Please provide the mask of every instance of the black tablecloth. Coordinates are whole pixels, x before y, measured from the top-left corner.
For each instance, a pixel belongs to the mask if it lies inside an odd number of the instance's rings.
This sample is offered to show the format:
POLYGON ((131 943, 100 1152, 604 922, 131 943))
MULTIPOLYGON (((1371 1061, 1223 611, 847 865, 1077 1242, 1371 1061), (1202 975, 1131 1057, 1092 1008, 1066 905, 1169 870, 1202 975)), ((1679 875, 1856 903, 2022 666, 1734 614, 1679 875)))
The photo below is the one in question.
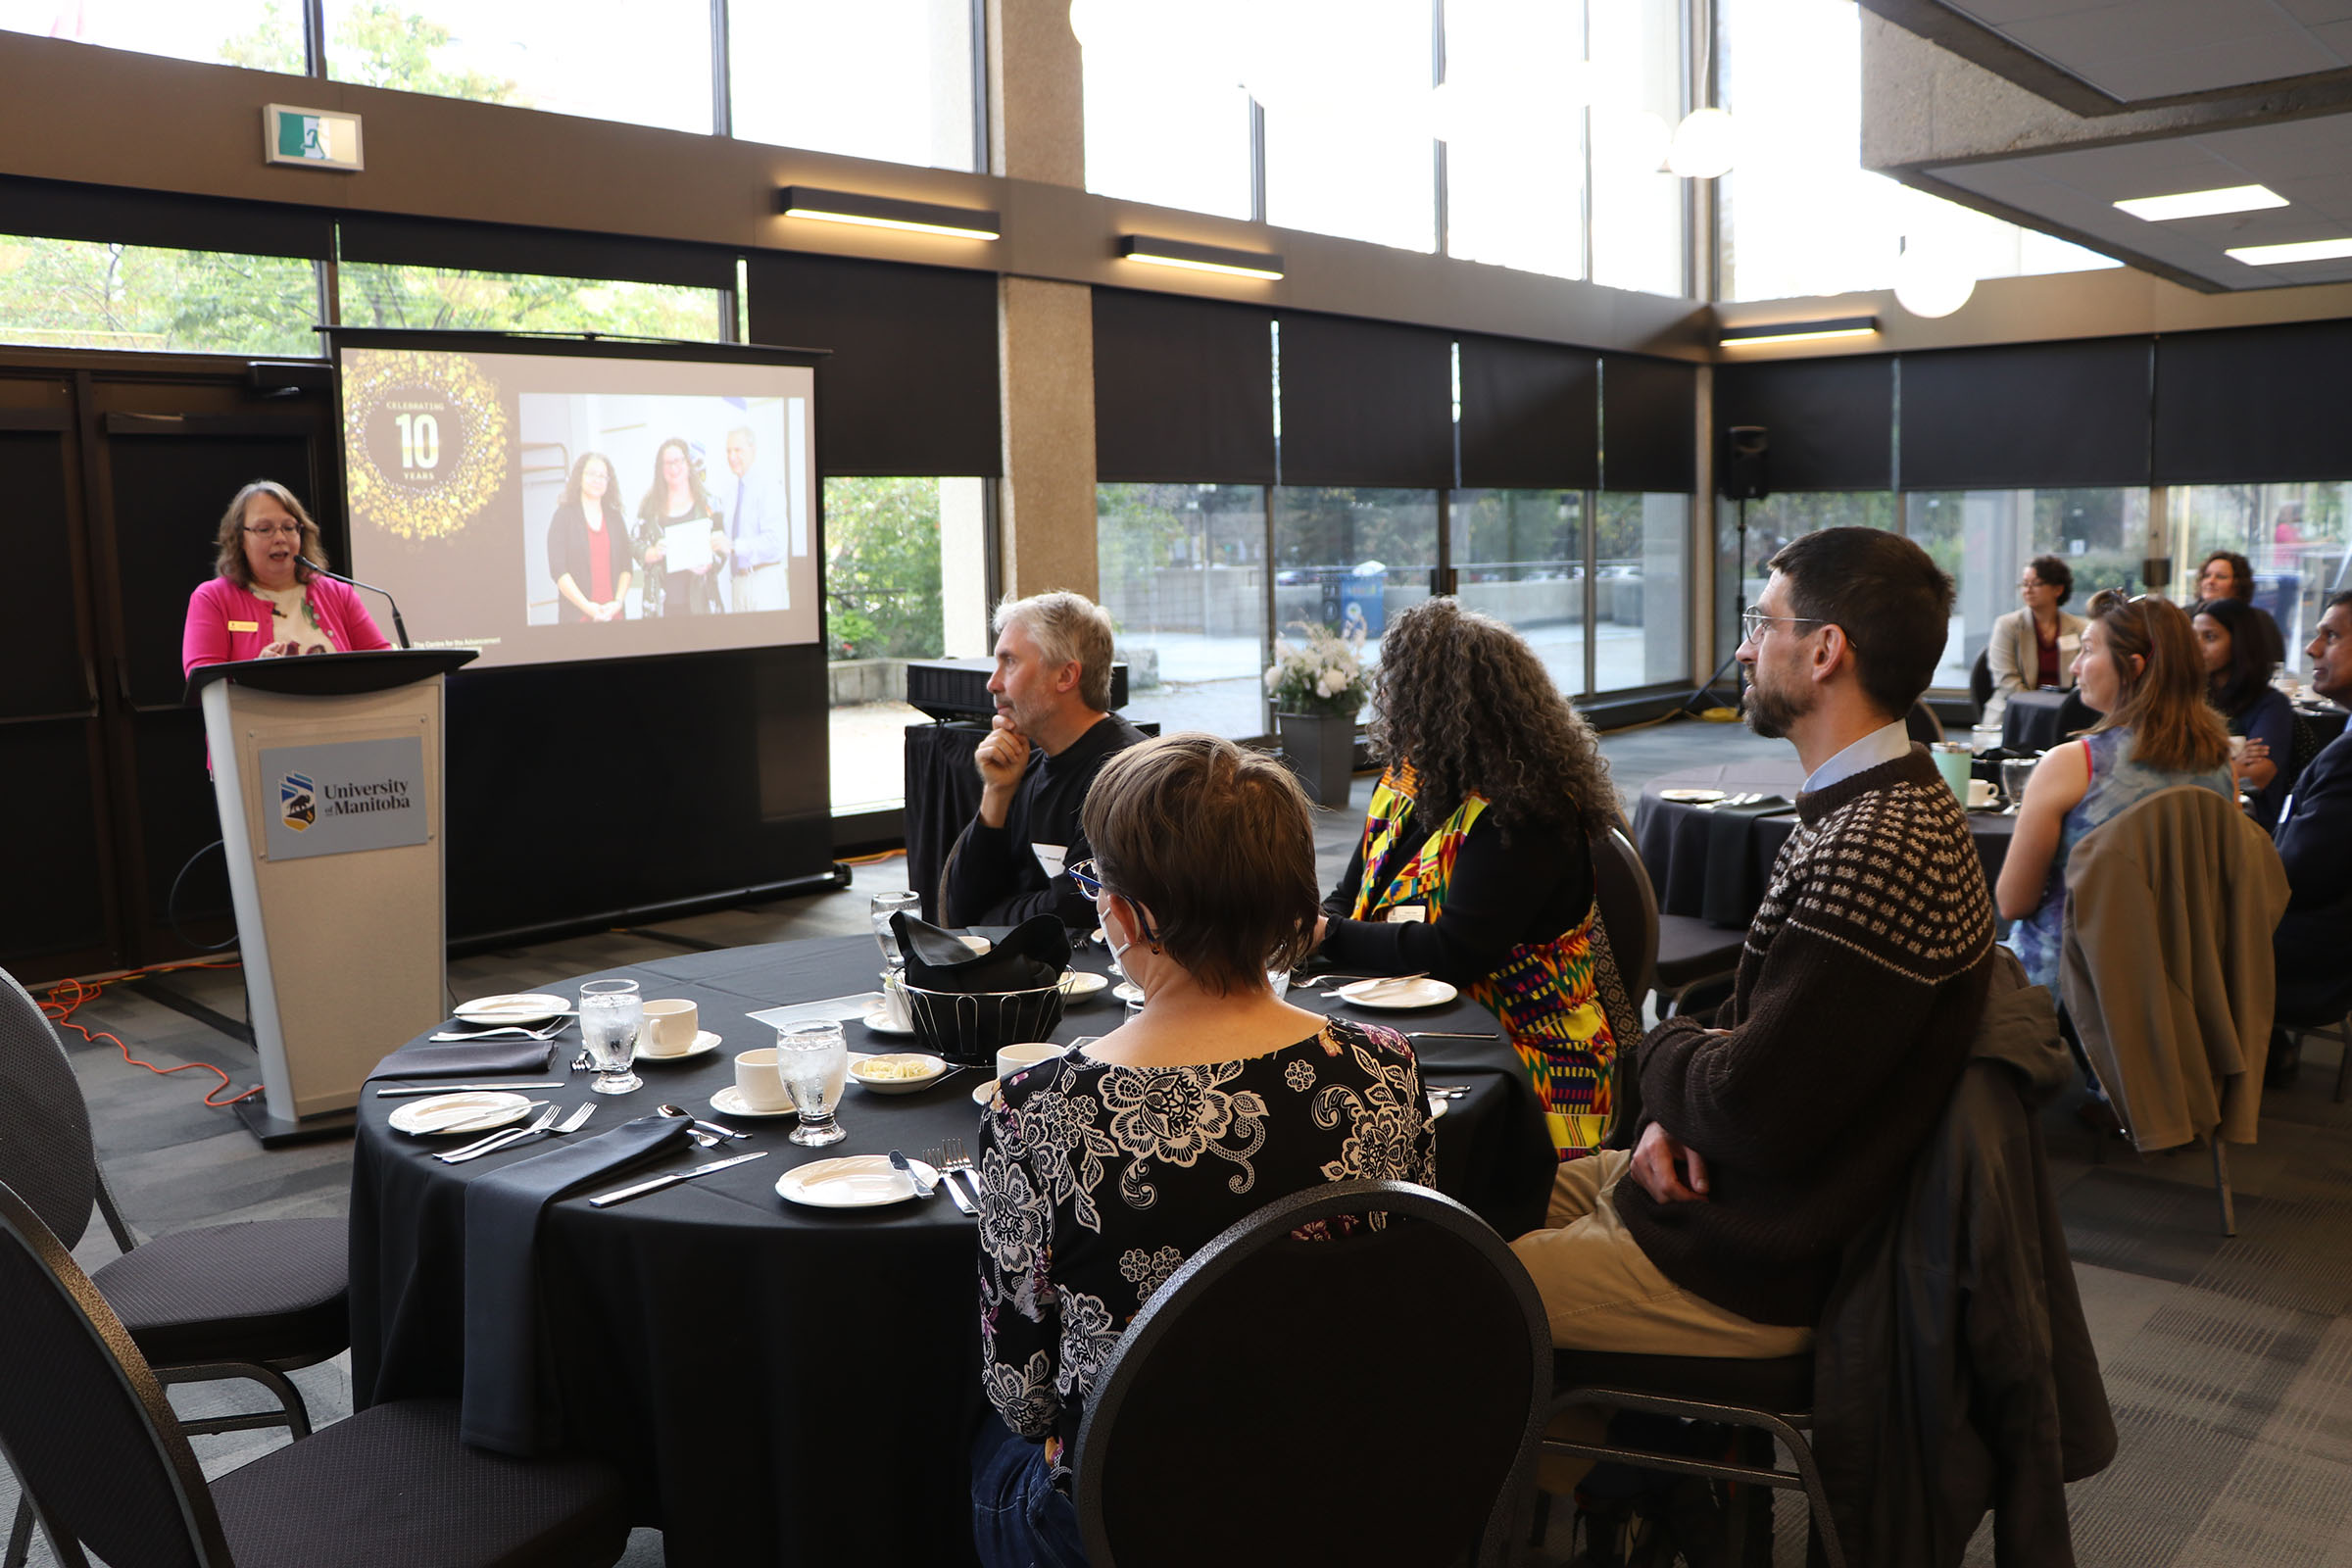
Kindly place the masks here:
MULTIPOLYGON (((789 1118, 740 1122, 756 1139, 701 1157, 765 1148, 769 1157, 599 1212, 578 1196, 549 1205, 540 1232, 542 1293, 561 1322, 552 1374, 564 1446, 613 1460, 632 1480, 634 1521, 663 1528, 668 1563, 946 1564, 971 1562, 966 1440, 980 1409, 975 1233, 945 1199, 844 1213, 796 1208, 773 1193, 780 1172, 815 1158, 901 1149, 917 1155, 952 1136, 973 1143, 980 1114, 968 1097, 984 1075, 966 1070, 920 1094, 888 1098, 850 1088, 839 1116, 849 1138, 820 1151, 788 1144, 789 1118)), ((361 1103, 350 1214, 354 1404, 462 1390, 464 1214, 468 1180, 545 1147, 544 1142, 453 1168, 428 1157, 447 1143, 393 1134, 373 1085, 361 1103)), ((702 1057, 638 1065, 647 1087, 624 1097, 591 1097, 584 1073, 543 1096, 564 1106, 600 1100, 594 1132, 671 1102, 716 1120, 708 1098, 732 1081, 732 1054, 773 1039, 747 1011, 871 989, 878 954, 862 936, 694 954, 608 972, 640 981, 649 997, 688 997, 724 1044, 702 1057)), ((1438 1125, 1439 1184, 1513 1236, 1539 1223, 1555 1164, 1538 1103, 1508 1046, 1494 1041, 1417 1041, 1425 1081, 1470 1086, 1438 1125)), ((1493 1016, 1467 1000, 1420 1013, 1345 1012, 1409 1029, 1499 1033, 1493 1016)), ((1055 1040, 1109 1032, 1121 1015, 1107 989, 1070 1007, 1055 1040)), ((906 1049, 850 1022, 852 1050, 906 1049)), ((1078 963, 1102 971, 1099 949, 1078 963)), ((1303 991, 1301 1006, 1331 1007, 1303 991)))
POLYGON ((984 787, 971 759, 981 741, 990 731, 989 724, 955 721, 907 726, 904 746, 905 789, 905 830, 908 889, 921 895, 923 917, 936 921, 943 916, 938 905, 941 877, 949 852, 965 825, 977 812, 984 787))
MULTIPOLYGON (((1661 800, 1663 790, 1719 789, 1728 793, 1754 792, 1783 795, 1792 801, 1805 774, 1801 764, 1791 760, 1767 762, 1750 761, 1681 770, 1654 778, 1644 786, 1634 816, 1634 839, 1654 886, 1661 913, 1708 919, 1729 929, 1746 925, 1761 903, 1770 869, 1797 821, 1794 811, 1751 818, 1744 836, 1744 885, 1735 907, 1724 898, 1722 868, 1716 867, 1717 899, 1709 901, 1710 843, 1720 825, 1712 809, 1661 800)), ((1996 878, 2014 831, 2015 819, 1996 811, 1970 811, 1967 818, 1989 883, 1996 878)))

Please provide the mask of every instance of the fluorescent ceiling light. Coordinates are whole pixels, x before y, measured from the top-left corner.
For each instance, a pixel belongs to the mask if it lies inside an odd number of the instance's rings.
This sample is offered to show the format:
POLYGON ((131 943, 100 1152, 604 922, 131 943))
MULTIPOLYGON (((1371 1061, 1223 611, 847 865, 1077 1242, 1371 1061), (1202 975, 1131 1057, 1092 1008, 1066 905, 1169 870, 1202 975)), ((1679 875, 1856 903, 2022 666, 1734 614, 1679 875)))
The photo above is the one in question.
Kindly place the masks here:
POLYGON ((780 203, 784 216, 974 239, 994 240, 1002 236, 1001 215, 995 211, 918 202, 803 186, 785 186, 780 190, 780 203))
POLYGON ((1875 334, 1879 329, 1875 316, 1818 320, 1745 325, 1725 327, 1720 333, 1719 341, 1725 348, 1865 337, 1875 334))
POLYGON ((2267 266, 2352 258, 2352 238, 2332 239, 2228 249, 2225 254, 2231 259, 2253 266, 2267 266))
POLYGON ((2288 202, 2259 183, 2118 201, 2113 204, 2118 210, 2144 220, 2159 221, 2286 207, 2288 202))
POLYGON ((1284 258, 1280 255, 1194 243, 1142 234, 1127 234, 1119 237, 1118 253, 1123 259, 1150 264, 1264 280, 1280 280, 1284 275, 1284 258))

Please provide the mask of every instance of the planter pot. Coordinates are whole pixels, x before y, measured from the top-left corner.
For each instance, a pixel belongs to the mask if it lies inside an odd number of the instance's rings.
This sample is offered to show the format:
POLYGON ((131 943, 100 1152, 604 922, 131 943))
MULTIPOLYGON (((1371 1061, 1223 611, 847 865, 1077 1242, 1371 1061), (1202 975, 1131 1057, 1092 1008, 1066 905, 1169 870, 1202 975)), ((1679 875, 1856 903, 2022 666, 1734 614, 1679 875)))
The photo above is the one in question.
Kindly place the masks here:
POLYGON ((1356 717, 1277 712, 1277 733, 1285 760, 1320 806, 1337 808, 1347 808, 1353 771, 1356 717))

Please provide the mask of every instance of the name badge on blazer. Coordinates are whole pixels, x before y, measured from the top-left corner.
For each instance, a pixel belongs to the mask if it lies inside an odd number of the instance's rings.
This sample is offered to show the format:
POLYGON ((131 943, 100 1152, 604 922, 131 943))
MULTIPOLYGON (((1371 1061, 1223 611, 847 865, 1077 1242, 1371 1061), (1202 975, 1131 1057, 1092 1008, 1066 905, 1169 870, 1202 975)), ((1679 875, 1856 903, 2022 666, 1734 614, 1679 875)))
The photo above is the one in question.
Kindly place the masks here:
POLYGON ((1402 905, 1390 907, 1385 913, 1385 920, 1391 923, 1426 923, 1428 918, 1425 905, 1402 905))
POLYGON ((2071 653, 2080 651, 2081 641, 2081 634, 2064 634, 2057 641, 2057 649, 2063 653, 2071 653))
POLYGON ((226 622, 226 629, 233 633, 250 633, 260 630, 258 622, 251 620, 241 620, 231 619, 226 622))

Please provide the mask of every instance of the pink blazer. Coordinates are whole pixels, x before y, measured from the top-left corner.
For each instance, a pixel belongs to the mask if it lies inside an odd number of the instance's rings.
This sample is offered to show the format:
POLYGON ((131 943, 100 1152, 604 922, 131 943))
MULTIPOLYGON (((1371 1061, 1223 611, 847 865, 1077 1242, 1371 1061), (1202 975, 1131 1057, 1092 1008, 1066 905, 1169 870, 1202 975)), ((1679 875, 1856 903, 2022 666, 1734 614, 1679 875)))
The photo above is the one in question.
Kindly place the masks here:
MULTIPOLYGON (((273 632, 271 604, 219 576, 202 584, 192 594, 183 633, 183 676, 201 665, 257 659, 272 641, 283 641, 273 632)), ((328 578, 314 575, 306 586, 312 613, 337 652, 383 650, 391 646, 352 588, 328 578)))

